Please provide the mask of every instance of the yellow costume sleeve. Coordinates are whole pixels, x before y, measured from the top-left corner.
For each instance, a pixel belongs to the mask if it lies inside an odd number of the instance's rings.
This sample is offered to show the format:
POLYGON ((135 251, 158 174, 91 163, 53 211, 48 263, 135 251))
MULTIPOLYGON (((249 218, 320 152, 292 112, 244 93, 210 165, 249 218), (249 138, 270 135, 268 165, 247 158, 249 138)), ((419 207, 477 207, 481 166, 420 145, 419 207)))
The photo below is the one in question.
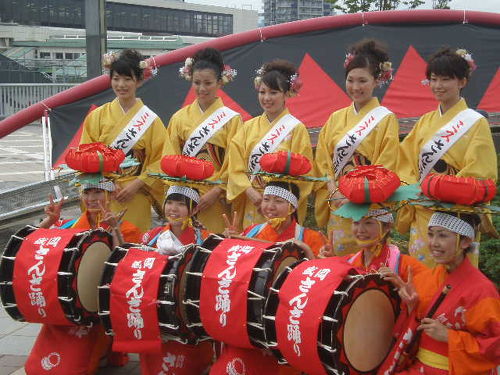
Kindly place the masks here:
POLYGON ((242 116, 238 115, 231 119, 229 123, 224 126, 227 127, 227 144, 225 152, 224 160, 223 164, 221 168, 215 176, 215 179, 223 181, 226 184, 219 185, 222 189, 227 190, 227 185, 229 177, 229 153, 230 143, 237 133, 243 126, 243 122, 241 117, 242 116))
POLYGON ((85 144, 90 143, 99 142, 100 128, 100 117, 102 106, 97 108, 91 112, 87 115, 84 121, 82 135, 81 134, 80 144, 85 144))
POLYGON ((421 123, 426 123, 425 116, 423 116, 418 121, 410 132, 399 145, 399 158, 398 162, 397 173, 400 179, 410 184, 417 183, 419 179, 418 170, 418 156, 420 152, 419 148, 418 137, 418 129, 422 126, 421 123))
POLYGON ((256 119, 251 119, 243 124, 243 126, 236 133, 230 142, 228 152, 228 159, 227 172, 231 178, 229 179, 227 187, 227 199, 231 201, 235 199, 243 193, 251 186, 247 173, 248 169, 247 155, 250 151, 246 150, 246 143, 247 135, 251 128, 252 124, 257 122, 256 119))

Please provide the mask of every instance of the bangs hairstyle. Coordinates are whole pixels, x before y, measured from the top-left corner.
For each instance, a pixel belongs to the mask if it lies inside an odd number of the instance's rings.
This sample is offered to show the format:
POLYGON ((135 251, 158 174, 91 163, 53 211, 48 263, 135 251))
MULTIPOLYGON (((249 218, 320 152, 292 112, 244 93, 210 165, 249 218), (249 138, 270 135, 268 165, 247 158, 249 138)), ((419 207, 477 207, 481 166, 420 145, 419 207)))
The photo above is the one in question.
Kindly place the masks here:
POLYGON ((185 203, 188 208, 188 212, 190 213, 197 207, 197 203, 186 196, 182 194, 176 193, 172 193, 165 198, 165 205, 168 200, 180 202, 185 203))
MULTIPOLYGON (((265 186, 274 186, 282 188, 289 191, 296 196, 298 202, 300 199, 300 191, 298 187, 295 183, 290 182, 278 181, 271 181, 265 186)), ((298 218, 297 212, 298 208, 293 212, 292 216, 297 222, 298 218)))
POLYGON ((439 50, 428 59, 426 70, 426 78, 430 79, 432 73, 439 76, 461 79, 469 79, 471 72, 470 66, 465 59, 456 53, 456 49, 452 49, 447 47, 439 50))
POLYGON ((109 73, 111 79, 115 72, 120 75, 126 76, 137 79, 139 81, 143 79, 143 69, 140 68, 140 62, 145 59, 138 51, 130 49, 126 49, 121 52, 119 56, 111 65, 109 73))
POLYGON ((217 79, 218 80, 222 79, 222 73, 224 70, 224 64, 222 55, 217 49, 211 48, 206 48, 199 51, 193 56, 194 63, 192 69, 193 73, 198 70, 210 69, 214 72, 217 79))
POLYGON ((261 82, 273 90, 277 90, 285 93, 289 91, 291 87, 290 81, 292 76, 298 72, 294 64, 286 60, 281 59, 277 59, 265 64, 262 67, 263 71, 261 82))
POLYGON ((345 69, 345 75, 346 79, 351 70, 358 68, 367 69, 374 78, 378 79, 382 72, 380 64, 390 60, 387 51, 387 47, 382 42, 372 39, 364 39, 348 48, 348 53, 354 54, 354 56, 345 69))
MULTIPOLYGON (((476 239, 477 237, 477 233, 478 233, 481 222, 481 220, 479 216, 475 214, 459 213, 443 211, 435 211, 441 213, 442 213, 459 218, 460 219, 471 225, 474 230, 476 234, 476 239)), ((465 253, 469 253, 474 251, 474 246, 472 245, 470 246, 464 250, 465 253)), ((460 240, 468 238, 468 237, 459 234, 460 240)))

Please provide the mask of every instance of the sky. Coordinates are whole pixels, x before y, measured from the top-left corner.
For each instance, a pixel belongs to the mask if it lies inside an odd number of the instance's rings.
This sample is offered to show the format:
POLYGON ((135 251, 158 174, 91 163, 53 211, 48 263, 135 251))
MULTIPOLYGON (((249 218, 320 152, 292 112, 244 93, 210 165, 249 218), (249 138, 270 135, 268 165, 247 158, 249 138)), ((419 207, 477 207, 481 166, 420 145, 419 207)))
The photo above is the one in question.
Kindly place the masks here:
MULTIPOLYGON (((462 9, 480 11, 495 12, 500 13, 500 0, 452 0, 450 4, 451 9, 462 9)), ((263 0, 185 0, 186 2, 210 5, 226 6, 233 7, 258 10, 261 11, 263 0)), ((433 0, 426 0, 426 4, 418 8, 420 9, 430 9, 433 0)))

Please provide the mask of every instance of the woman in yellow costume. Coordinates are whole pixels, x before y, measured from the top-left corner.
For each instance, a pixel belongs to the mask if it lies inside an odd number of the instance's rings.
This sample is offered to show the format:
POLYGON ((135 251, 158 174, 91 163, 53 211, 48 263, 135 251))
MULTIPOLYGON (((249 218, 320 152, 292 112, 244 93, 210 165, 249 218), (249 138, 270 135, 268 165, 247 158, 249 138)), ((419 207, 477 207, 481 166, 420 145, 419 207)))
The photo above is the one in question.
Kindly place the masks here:
MULTIPOLYGON (((236 71, 225 66, 220 52, 212 48, 207 48, 197 52, 193 57, 187 59, 184 66, 180 71, 182 77, 191 82, 196 95, 196 100, 191 104, 177 111, 170 120, 167 130, 168 136, 170 141, 165 143, 163 154, 170 155, 181 154, 207 160, 213 163, 216 171, 210 180, 222 180, 225 184, 228 178, 227 169, 228 146, 230 140, 242 124, 241 116, 236 112, 225 106, 221 98, 217 94, 222 85, 234 79, 236 71)), ((221 233, 224 229, 222 214, 231 212, 225 198, 224 184, 213 187, 204 186, 200 188, 201 197, 196 212, 201 223, 212 232, 221 233)))
MULTIPOLYGON (((429 59, 426 71, 426 75, 433 93, 439 104, 437 109, 422 116, 409 134, 400 145, 400 156, 398 173, 403 180, 409 183, 421 182, 430 172, 464 177, 489 178, 496 180, 498 172, 496 154, 488 121, 476 111, 468 108, 466 102, 461 96, 461 91, 466 85, 475 66, 471 56, 467 51, 446 48, 437 52, 429 59)), ((410 230, 409 253, 430 266, 435 264, 429 252, 427 237, 427 225, 432 215, 432 211, 424 207, 409 206, 402 209, 398 216, 397 229, 403 233, 410 230)))
MULTIPOLYGON (((233 209, 241 214, 242 224, 245 229, 250 225, 266 222, 260 211, 260 205, 263 198, 262 191, 264 185, 259 178, 249 178, 247 172, 254 173, 260 170, 259 160, 264 154, 280 151, 287 151, 299 153, 312 160, 312 149, 309 135, 305 126, 289 112, 286 106, 287 98, 296 95, 300 89, 301 83, 297 70, 293 64, 284 60, 276 60, 264 64, 258 71, 255 80, 255 86, 258 91, 258 99, 264 113, 245 122, 232 140, 229 150, 229 178, 227 190, 227 197, 233 204, 233 209)), ((299 202, 298 217, 300 223, 305 218, 307 198, 311 190, 311 182, 299 183, 301 201, 299 202)))
POLYGON ((90 113, 85 120, 83 131, 80 143, 101 142, 114 148, 122 149, 126 155, 133 156, 140 164, 121 170, 122 175, 116 182, 116 201, 112 202, 111 209, 115 212, 127 209, 124 218, 144 231, 151 227, 151 206, 161 207, 164 190, 164 185, 157 179, 148 176, 148 172, 154 172, 153 167, 160 160, 163 144, 166 139, 166 131, 161 119, 136 96, 136 90, 142 84, 147 64, 139 53, 133 50, 125 50, 118 56, 112 54, 104 55, 104 66, 109 69, 112 89, 116 95, 116 99, 99 107, 90 113))
POLYGON ((396 170, 399 140, 398 136, 399 128, 396 116, 386 108, 380 105, 378 99, 372 95, 375 87, 392 79, 392 68, 385 47, 375 40, 363 40, 349 48, 344 65, 346 72, 346 90, 353 102, 350 106, 333 112, 320 132, 316 152, 315 166, 317 175, 330 177, 329 183, 319 185, 316 195, 315 208, 317 224, 321 227, 327 225, 328 231, 333 239, 333 250, 336 255, 343 255, 356 252, 357 246, 351 231, 351 220, 332 215, 326 203, 327 198, 332 195, 334 205, 338 207, 347 202, 337 188, 339 178, 357 166, 379 164, 391 170, 396 170))

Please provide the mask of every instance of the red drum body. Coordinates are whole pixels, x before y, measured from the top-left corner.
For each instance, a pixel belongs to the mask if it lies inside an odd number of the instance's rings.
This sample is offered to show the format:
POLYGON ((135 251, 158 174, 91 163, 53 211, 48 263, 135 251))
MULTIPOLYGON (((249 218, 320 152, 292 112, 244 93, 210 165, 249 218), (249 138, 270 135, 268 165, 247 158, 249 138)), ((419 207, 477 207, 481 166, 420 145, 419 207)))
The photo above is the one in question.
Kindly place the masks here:
POLYGON ((304 257, 303 251, 295 245, 288 243, 281 246, 271 245, 251 240, 227 239, 212 235, 197 249, 187 270, 187 278, 185 300, 188 326, 200 338, 212 338, 234 346, 246 348, 259 347, 266 348, 263 321, 264 305, 273 280, 289 265, 304 257))
MULTIPOLYGON (((141 342, 141 349, 127 347, 126 351, 137 352, 147 352, 155 349, 143 344, 147 337, 151 341, 155 341, 154 346, 160 345, 162 341, 175 341, 185 344, 195 344, 199 342, 198 338, 186 327, 184 306, 180 303, 184 296, 186 277, 185 269, 194 254, 195 246, 189 247, 182 253, 172 256, 162 255, 153 251, 144 251, 140 245, 130 244, 125 244, 116 248, 106 263, 99 289, 99 313, 107 334, 114 335, 116 341, 130 342, 129 344, 141 342)), ((115 350, 123 350, 119 345, 115 350)))
POLYGON ((6 246, 0 265, 0 297, 7 312, 14 320, 61 325, 91 325, 99 320, 97 313, 97 289, 105 261, 111 253, 112 236, 104 230, 83 231, 74 229, 43 229, 31 226, 27 226, 13 235, 6 246))
POLYGON ((382 279, 378 274, 360 274, 349 264, 333 258, 327 258, 298 263, 286 270, 274 283, 265 306, 265 333, 268 346, 281 363, 289 363, 296 368, 311 375, 340 374, 374 374, 389 352, 392 342, 392 330, 399 312, 399 297, 390 284, 382 279))

